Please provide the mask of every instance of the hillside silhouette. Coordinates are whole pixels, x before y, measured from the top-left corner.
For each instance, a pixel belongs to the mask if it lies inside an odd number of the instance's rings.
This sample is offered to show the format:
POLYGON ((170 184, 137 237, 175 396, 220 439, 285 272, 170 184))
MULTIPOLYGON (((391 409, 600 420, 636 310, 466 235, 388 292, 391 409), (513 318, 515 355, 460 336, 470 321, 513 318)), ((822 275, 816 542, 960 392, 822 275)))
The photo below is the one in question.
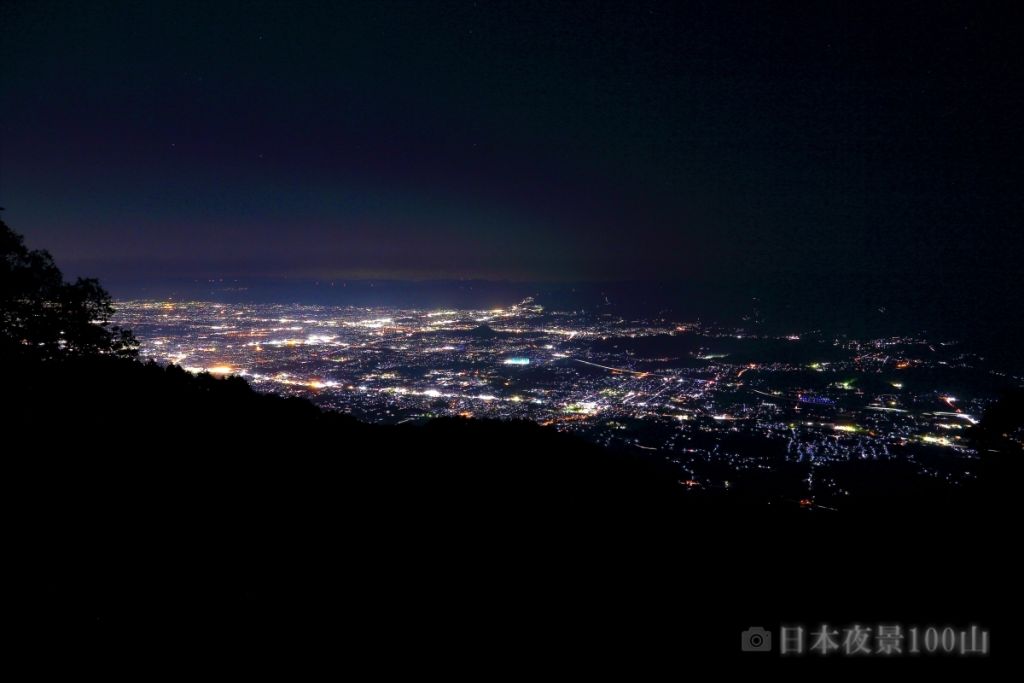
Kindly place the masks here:
POLYGON ((110 299, 97 283, 67 285, 49 259, 9 235, 3 294, 5 325, 0 367, 15 529, 26 541, 15 561, 28 577, 17 585, 34 606, 23 629, 45 643, 77 644, 96 657, 152 648, 229 653, 259 665, 280 656, 293 667, 297 651, 316 661, 352 657, 368 665, 410 664, 421 670, 506 671, 621 666, 630 671, 691 657, 735 658, 740 630, 759 623, 884 620, 994 624, 1019 595, 1012 544, 988 540, 1005 516, 1002 489, 988 489, 949 507, 896 499, 870 501, 839 514, 818 514, 687 496, 664 460, 609 450, 531 423, 441 419, 419 426, 377 426, 317 408, 306 400, 260 394, 239 377, 220 379, 133 359, 131 333, 101 325, 110 299), (57 324, 60 312, 100 330, 57 324))

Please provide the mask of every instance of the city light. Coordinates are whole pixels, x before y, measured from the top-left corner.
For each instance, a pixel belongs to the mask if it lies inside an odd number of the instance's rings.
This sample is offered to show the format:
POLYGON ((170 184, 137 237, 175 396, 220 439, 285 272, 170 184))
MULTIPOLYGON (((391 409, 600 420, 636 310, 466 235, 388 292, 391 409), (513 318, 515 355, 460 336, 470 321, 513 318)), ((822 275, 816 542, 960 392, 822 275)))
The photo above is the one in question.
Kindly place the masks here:
MULTIPOLYGON (((142 342, 141 356, 183 365, 188 372, 243 376, 256 390, 308 398, 321 407, 345 412, 371 422, 395 423, 440 416, 528 420, 578 434, 604 445, 657 453, 684 469, 681 481, 702 481, 701 489, 725 486, 707 479, 717 466, 739 473, 776 468, 783 462, 816 467, 868 459, 902 459, 934 477, 914 450, 941 446, 968 457, 973 453, 967 439, 951 438, 977 422, 984 403, 960 391, 956 397, 938 382, 953 367, 966 374, 976 361, 954 347, 948 351, 914 337, 851 340, 806 333, 760 338, 709 324, 594 316, 579 312, 542 312, 538 306, 520 305, 484 310, 351 309, 292 305, 236 305, 176 302, 174 323, 168 320, 163 302, 125 302, 118 305, 123 324, 134 329, 142 342), (766 350, 755 363, 737 348, 800 339, 809 355, 824 344, 843 351, 825 361, 797 354, 787 361, 773 359, 766 350), (886 394, 873 376, 902 366, 932 371, 936 379, 916 375, 913 383, 885 381, 886 394), (683 340, 694 352, 676 352, 667 340, 683 340), (491 319, 493 333, 477 334, 483 318, 491 319), (946 411, 928 409, 939 398, 946 411), (762 453, 780 454, 776 463, 762 453)), ((837 481, 808 477, 817 509, 850 491, 837 481)), ((970 460, 960 468, 951 462, 943 477, 952 483, 969 476, 970 460)))

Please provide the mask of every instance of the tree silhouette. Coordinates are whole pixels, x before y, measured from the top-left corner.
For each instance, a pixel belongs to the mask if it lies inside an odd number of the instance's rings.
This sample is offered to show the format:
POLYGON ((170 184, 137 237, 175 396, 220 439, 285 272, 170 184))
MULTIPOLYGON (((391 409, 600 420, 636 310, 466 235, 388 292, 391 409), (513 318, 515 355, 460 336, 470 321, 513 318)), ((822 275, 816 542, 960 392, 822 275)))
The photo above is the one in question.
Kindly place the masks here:
POLYGON ((15 232, 0 219, 0 324, 0 351, 5 355, 30 356, 41 359, 49 359, 100 354, 133 357, 137 354, 137 342, 132 332, 110 323, 114 311, 109 293, 94 278, 79 278, 73 283, 65 282, 51 255, 46 250, 30 250, 25 246, 23 236, 15 232))

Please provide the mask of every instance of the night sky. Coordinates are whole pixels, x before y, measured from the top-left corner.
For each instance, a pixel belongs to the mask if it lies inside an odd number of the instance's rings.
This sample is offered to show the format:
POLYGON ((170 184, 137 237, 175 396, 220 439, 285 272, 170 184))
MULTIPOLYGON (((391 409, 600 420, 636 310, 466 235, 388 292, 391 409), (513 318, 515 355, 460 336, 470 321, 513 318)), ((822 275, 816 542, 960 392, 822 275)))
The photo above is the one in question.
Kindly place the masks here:
POLYGON ((1022 248, 1020 17, 980 12, 971 2, 827 3, 628 2, 170 3, 148 2, 3 3, 0 13, 0 200, 6 221, 34 246, 48 247, 68 274, 93 274, 115 285, 134 279, 230 277, 355 278, 481 278, 531 281, 660 280, 762 283, 791 292, 818 288, 820 282, 874 292, 935 286, 927 302, 1010 301, 1022 248))

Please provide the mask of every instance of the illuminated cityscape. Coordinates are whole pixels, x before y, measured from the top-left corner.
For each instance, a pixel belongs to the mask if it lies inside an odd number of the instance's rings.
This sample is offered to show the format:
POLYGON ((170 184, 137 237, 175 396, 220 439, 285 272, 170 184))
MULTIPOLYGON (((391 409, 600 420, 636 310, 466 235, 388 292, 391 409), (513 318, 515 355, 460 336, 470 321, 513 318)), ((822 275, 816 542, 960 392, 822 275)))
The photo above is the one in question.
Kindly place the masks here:
POLYGON ((972 478, 978 455, 965 435, 996 395, 997 387, 1022 380, 998 371, 954 341, 908 336, 861 340, 805 332, 774 336, 692 321, 629 319, 614 314, 550 311, 528 299, 515 305, 494 310, 424 310, 291 305, 129 301, 119 304, 119 319, 140 337, 142 358, 220 376, 239 375, 258 390, 308 398, 321 407, 348 413, 368 422, 399 424, 443 416, 529 420, 579 434, 602 445, 652 453, 678 466, 681 485, 694 491, 727 493, 731 487, 782 473, 792 480, 781 488, 802 506, 830 509, 852 493, 841 468, 851 461, 889 461, 912 465, 916 475, 953 488, 972 478))

